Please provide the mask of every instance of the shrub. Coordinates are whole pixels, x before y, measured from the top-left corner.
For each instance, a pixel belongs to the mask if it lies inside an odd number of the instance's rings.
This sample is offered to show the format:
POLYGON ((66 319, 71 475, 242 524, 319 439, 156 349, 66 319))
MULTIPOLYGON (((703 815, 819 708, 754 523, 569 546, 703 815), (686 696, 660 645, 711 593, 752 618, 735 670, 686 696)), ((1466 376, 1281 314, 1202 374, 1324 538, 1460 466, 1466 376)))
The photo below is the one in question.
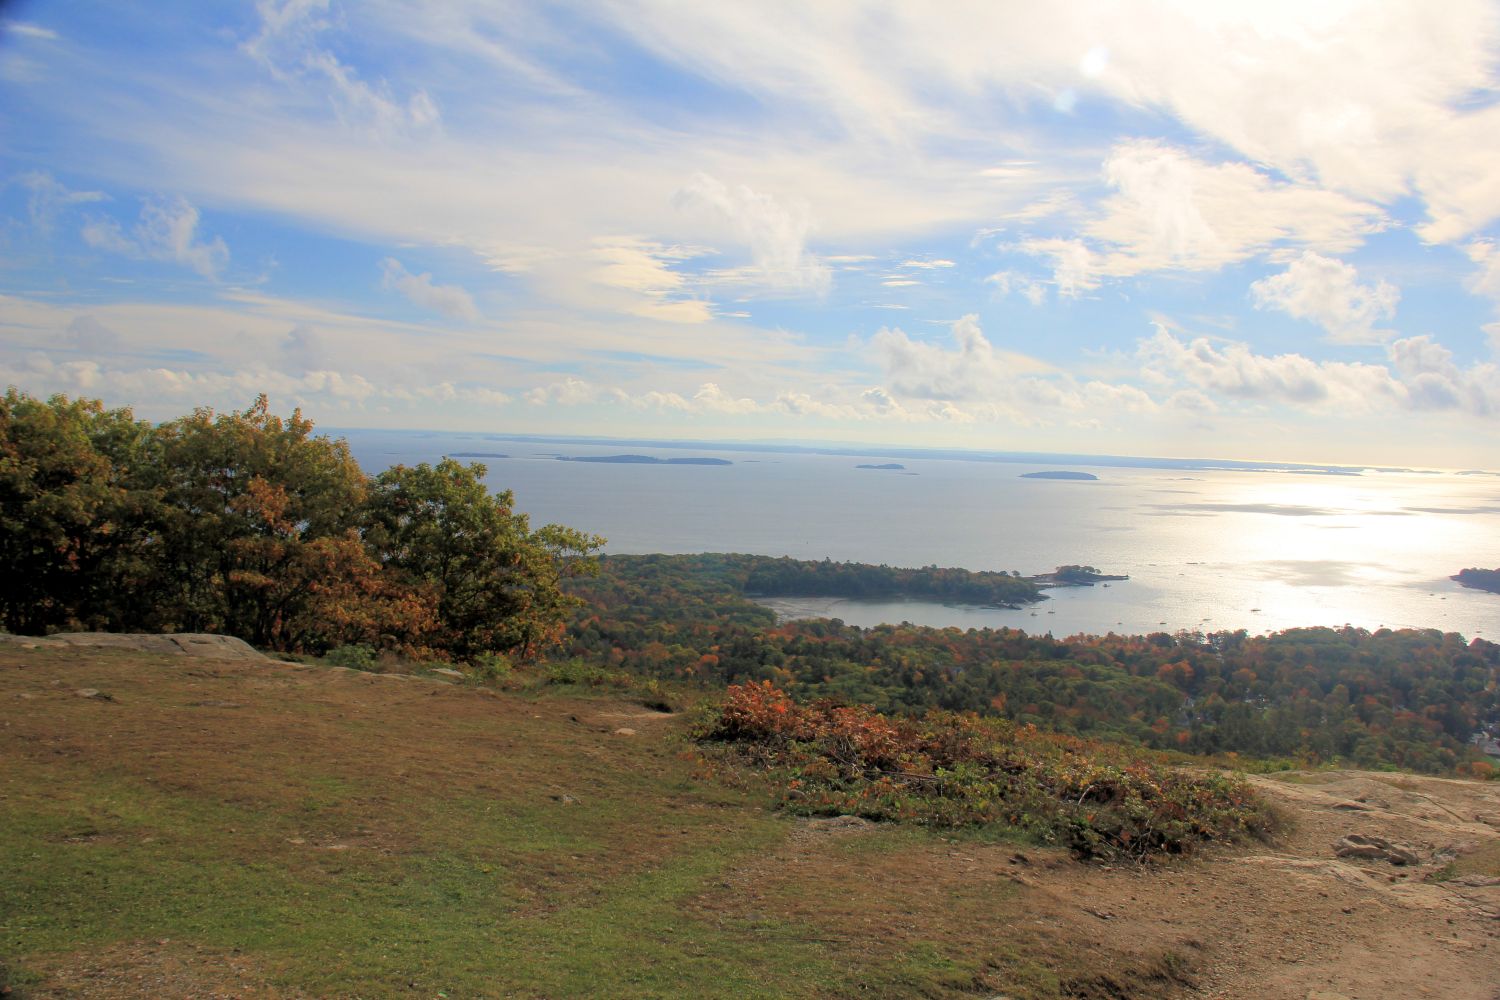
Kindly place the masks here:
POLYGON ((377 655, 374 648, 366 645, 343 645, 328 651, 323 658, 324 662, 337 666, 368 671, 374 670, 377 662, 377 655))
POLYGON ((768 682, 731 686, 722 708, 695 731, 700 743, 725 743, 775 779, 783 807, 803 814, 845 814, 943 827, 996 825, 1016 829, 1047 843, 1061 843, 1082 858, 1136 857, 1183 852, 1198 844, 1269 831, 1272 817, 1239 779, 1174 770, 1136 752, 975 716, 935 711, 920 719, 889 718, 871 709, 823 702, 802 706, 768 682))

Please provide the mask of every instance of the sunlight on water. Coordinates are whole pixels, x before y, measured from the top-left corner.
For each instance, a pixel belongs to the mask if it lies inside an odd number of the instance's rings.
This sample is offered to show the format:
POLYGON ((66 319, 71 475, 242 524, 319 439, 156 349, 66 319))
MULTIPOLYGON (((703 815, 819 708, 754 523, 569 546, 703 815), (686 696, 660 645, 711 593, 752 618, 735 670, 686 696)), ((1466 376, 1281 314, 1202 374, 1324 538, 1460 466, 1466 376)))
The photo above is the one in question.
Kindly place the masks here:
POLYGON ((1500 477, 1375 473, 1361 476, 1096 468, 1097 482, 1021 479, 1041 466, 902 458, 903 470, 856 469, 872 459, 833 456, 532 444, 461 435, 393 435, 355 431, 349 441, 366 469, 436 459, 445 453, 481 450, 510 456, 485 459, 493 488, 512 488, 535 524, 558 522, 602 534, 616 553, 730 551, 916 566, 937 565, 1037 573, 1065 563, 1084 563, 1132 578, 1108 587, 1054 590, 1043 605, 1019 611, 942 607, 909 602, 799 602, 800 607, 866 626, 887 621, 970 627, 1005 625, 1054 634, 1234 629, 1260 631, 1307 625, 1434 627, 1471 635, 1500 633, 1500 596, 1465 590, 1447 578, 1463 567, 1500 562, 1500 477), (602 455, 624 453, 719 456, 735 463, 725 467, 616 465, 558 462, 555 454, 602 455))

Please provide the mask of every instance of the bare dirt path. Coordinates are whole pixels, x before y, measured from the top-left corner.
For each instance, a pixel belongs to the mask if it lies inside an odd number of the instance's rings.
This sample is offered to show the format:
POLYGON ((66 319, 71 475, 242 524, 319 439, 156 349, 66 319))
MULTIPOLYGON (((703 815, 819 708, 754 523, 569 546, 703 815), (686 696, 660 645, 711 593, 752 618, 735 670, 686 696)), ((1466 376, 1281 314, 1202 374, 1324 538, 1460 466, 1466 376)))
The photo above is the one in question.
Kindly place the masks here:
POLYGON ((1076 932, 1090 926, 1098 947, 1126 954, 1171 951, 1188 958, 1194 970, 1188 996, 1216 1000, 1388 1000, 1411 997, 1475 1000, 1500 999, 1500 828, 1500 784, 1346 771, 1251 779, 1291 822, 1280 843, 1148 869, 1091 869, 1069 865, 1027 877, 1039 910, 1076 932), (1349 833, 1375 837, 1414 848, 1419 864, 1399 866, 1386 861, 1336 856, 1335 845, 1349 833))

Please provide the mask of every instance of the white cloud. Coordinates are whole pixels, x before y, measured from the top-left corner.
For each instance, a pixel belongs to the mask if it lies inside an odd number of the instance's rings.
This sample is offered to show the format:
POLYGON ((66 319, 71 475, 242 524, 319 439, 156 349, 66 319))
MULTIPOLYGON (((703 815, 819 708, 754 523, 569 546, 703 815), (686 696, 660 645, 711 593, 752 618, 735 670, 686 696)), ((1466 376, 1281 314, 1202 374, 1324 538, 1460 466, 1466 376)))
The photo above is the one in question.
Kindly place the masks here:
POLYGON ((28 215, 34 227, 44 235, 50 235, 60 214, 77 205, 107 200, 107 195, 98 191, 72 191, 45 172, 29 172, 19 176, 16 181, 28 190, 28 215))
POLYGON ((1000 296, 1004 297, 1014 293, 1022 296, 1034 306, 1040 306, 1046 299, 1046 286, 1033 278, 1014 271, 999 271, 983 279, 988 283, 994 284, 1000 296))
POLYGON ((903 268, 926 269, 936 269, 951 268, 956 266, 955 261, 944 259, 909 259, 902 262, 899 266, 903 268))
POLYGON ((205 241, 198 238, 199 211, 182 198, 148 200, 143 206, 138 222, 128 234, 111 219, 94 219, 85 224, 82 233, 84 239, 90 246, 132 257, 173 262, 187 266, 205 278, 216 281, 229 259, 229 249, 220 237, 205 241))
POLYGON ((1500 413, 1500 366, 1480 362, 1460 370, 1449 351, 1426 336, 1394 341, 1389 348, 1390 366, 1313 360, 1299 354, 1262 355, 1240 342, 1217 344, 1202 336, 1183 342, 1159 324, 1153 336, 1140 342, 1138 354, 1146 374, 1161 385, 1183 384, 1208 396, 1255 404, 1279 404, 1317 413, 1366 414, 1407 410, 1453 410, 1484 418, 1500 413))
POLYGON ((330 10, 330 0, 260 0, 255 7, 261 19, 260 31, 243 46, 244 51, 261 63, 274 78, 285 83, 309 79, 321 81, 332 104, 347 124, 369 127, 382 136, 408 129, 434 126, 440 119, 438 107, 427 92, 419 88, 403 101, 397 98, 383 80, 372 84, 360 78, 358 71, 319 43, 319 36, 334 26, 334 16, 330 10))
POLYGON ((678 323, 705 323, 714 317, 710 302, 692 295, 687 276, 671 266, 705 253, 701 248, 665 245, 635 238, 619 237, 598 240, 587 257, 588 277, 599 287, 626 294, 618 299, 618 304, 624 311, 646 318, 678 323))
POLYGON ((995 349, 979 327, 977 316, 970 314, 952 324, 953 349, 912 339, 900 329, 883 328, 870 341, 870 348, 885 371, 886 385, 901 397, 929 400, 955 401, 991 398, 1000 392, 1004 383, 1020 374, 1045 370, 1046 366, 1024 355, 995 349))
POLYGON ((58 40, 60 36, 55 30, 28 22, 14 21, 9 21, 0 22, 0 33, 7 33, 33 39, 48 41, 58 40))
POLYGON ((1477 269, 1467 279, 1465 283, 1466 288, 1475 294, 1490 298, 1500 305, 1500 248, 1492 239, 1479 239, 1470 242, 1465 248, 1467 255, 1477 265, 1477 269))
POLYGON ((1384 367, 1340 362, 1316 362, 1300 354, 1258 355, 1246 343, 1230 342, 1218 345, 1203 336, 1184 343, 1159 325, 1154 336, 1141 342, 1139 353, 1146 367, 1165 381, 1180 381, 1214 395, 1242 400, 1274 402, 1312 408, 1337 408, 1365 412, 1401 398, 1400 386, 1384 367))
POLYGON ((1389 339, 1393 331, 1374 330, 1374 324, 1383 319, 1393 319, 1400 296, 1399 288, 1381 279, 1374 285, 1359 284, 1357 270, 1345 262, 1306 250, 1291 262, 1285 271, 1254 282, 1249 288, 1257 309, 1279 309, 1295 318, 1312 320, 1322 326, 1333 341, 1351 344, 1379 343, 1389 339))
POLYGON ((755 264, 767 285, 779 290, 826 292, 831 284, 831 270, 805 246, 813 224, 806 205, 786 206, 771 196, 742 185, 731 187, 707 173, 697 173, 678 194, 677 201, 682 206, 703 205, 718 213, 730 223, 739 239, 747 244, 755 264))
POLYGON ((527 403, 534 405, 576 405, 595 402, 602 398, 599 388, 584 380, 569 376, 561 381, 528 390, 523 397, 527 403))
POLYGON ((460 286, 435 284, 430 273, 415 275, 408 272, 401 263, 393 258, 385 258, 381 263, 382 287, 395 290, 414 304, 452 318, 473 321, 478 320, 480 315, 469 293, 460 286))
POLYGON ((1160 142, 1135 140, 1115 145, 1105 163, 1105 177, 1115 192, 1103 201, 1099 215, 1085 226, 1082 234, 1101 251, 1101 259, 1093 267, 1098 274, 1119 277, 1164 269, 1213 270, 1247 259, 1278 245, 1295 244, 1331 251, 1347 251, 1387 224, 1379 206, 1307 184, 1276 181, 1246 163, 1208 164, 1160 142))
POLYGON ((1051 258, 1053 269, 1052 282, 1060 298, 1078 298, 1099 286, 1100 265, 1095 255, 1082 241, 1057 238, 1026 239, 1017 248, 1031 255, 1051 258))

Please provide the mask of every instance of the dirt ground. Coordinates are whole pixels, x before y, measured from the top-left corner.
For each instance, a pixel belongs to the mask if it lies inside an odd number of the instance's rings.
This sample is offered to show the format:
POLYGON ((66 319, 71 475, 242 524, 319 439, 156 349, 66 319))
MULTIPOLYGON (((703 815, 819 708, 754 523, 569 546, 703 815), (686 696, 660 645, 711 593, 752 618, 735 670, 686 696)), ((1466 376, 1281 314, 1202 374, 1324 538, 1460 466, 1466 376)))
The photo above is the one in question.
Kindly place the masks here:
POLYGON ((1195 958, 1192 997, 1267 1000, 1379 1000, 1426 997, 1454 1000, 1500 999, 1500 879, 1494 876, 1500 821, 1500 785, 1415 776, 1343 771, 1290 776, 1292 780, 1252 779, 1288 820, 1290 830, 1274 847, 1217 852, 1215 856, 1152 870, 1061 868, 1031 879, 1040 912, 1073 928, 1090 923, 1099 942, 1124 950, 1171 948, 1195 958), (1334 844, 1347 834, 1373 835, 1414 848, 1422 862, 1412 867, 1335 856, 1334 844), (1466 859, 1485 858, 1488 873, 1464 872, 1466 859))
MULTIPOLYGON (((960 971, 945 996, 1179 997, 1224 1000, 1500 999, 1500 784, 1340 770, 1251 779, 1287 821, 1277 842, 1229 848, 1148 867, 1081 865, 1054 851, 902 831, 857 820, 785 821, 779 840, 691 890, 682 911, 705 927, 793 927, 848 970, 849 989, 822 995, 904 995, 882 956, 932 955, 960 971), (1383 838, 1415 851, 1415 865, 1335 856, 1335 843, 1351 834, 1383 838)), ((527 810, 578 809, 617 799, 626 806, 597 813, 602 836, 596 855, 565 857, 545 873, 533 871, 538 855, 494 853, 511 870, 519 915, 546 915, 634 865, 666 861, 687 837, 686 816, 711 815, 696 838, 734 837, 744 805, 700 802, 687 783, 632 784, 605 766, 615 760, 630 774, 674 772, 682 748, 669 738, 684 722, 617 698, 522 698, 427 678, 404 678, 265 662, 144 661, 113 650, 96 653, 0 646, 0 759, 61 776, 103 766, 181 791, 272 810, 294 789, 305 799, 318 790, 299 786, 308 759, 322 760, 324 771, 378 791, 337 805, 328 831, 310 827, 275 849, 394 856, 442 843, 449 822, 417 830, 408 811, 435 782, 501 795, 515 769, 555 761, 552 776, 528 772, 527 810), (672 818, 646 833, 631 810, 672 818)), ((26 990, 31 996, 317 996, 278 985, 274 959, 193 941, 127 938, 81 951, 1 955, 44 977, 26 990)), ((12 806, 31 793, 12 784, 12 806)))

